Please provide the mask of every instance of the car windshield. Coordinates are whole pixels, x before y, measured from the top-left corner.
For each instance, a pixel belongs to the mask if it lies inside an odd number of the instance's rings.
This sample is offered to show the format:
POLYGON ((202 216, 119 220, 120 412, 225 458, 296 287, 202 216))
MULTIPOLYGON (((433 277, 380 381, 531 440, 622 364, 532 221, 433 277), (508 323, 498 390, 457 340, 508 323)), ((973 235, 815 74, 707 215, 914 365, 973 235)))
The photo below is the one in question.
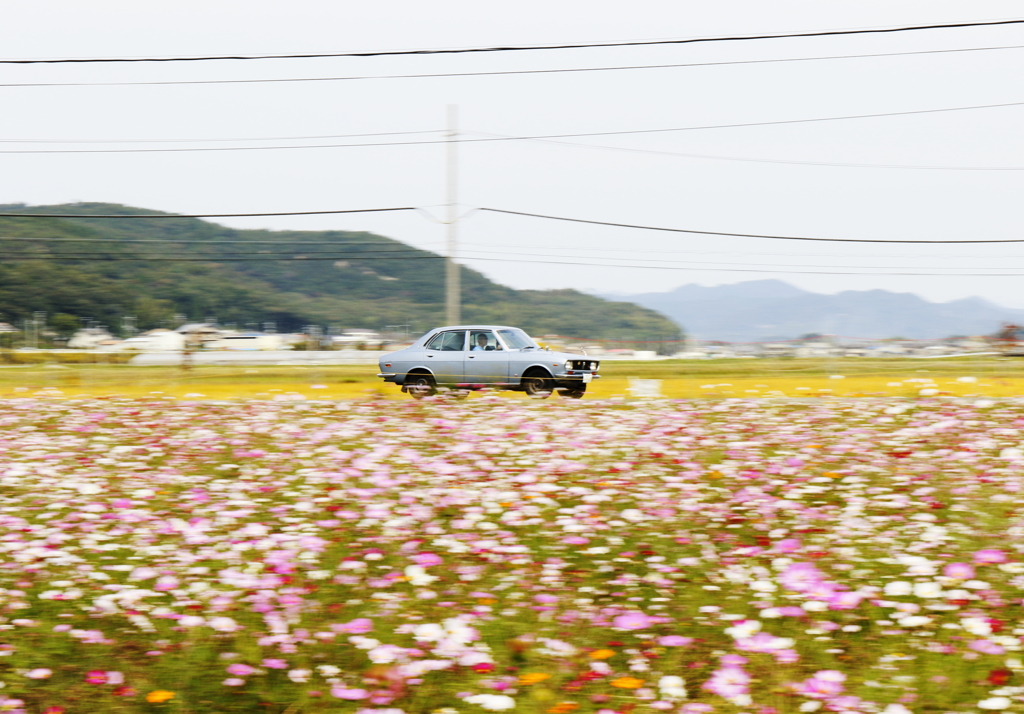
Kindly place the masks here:
POLYGON ((516 349, 537 348, 537 346, 527 334, 521 330, 517 329, 500 329, 498 332, 504 342, 511 349, 516 349))

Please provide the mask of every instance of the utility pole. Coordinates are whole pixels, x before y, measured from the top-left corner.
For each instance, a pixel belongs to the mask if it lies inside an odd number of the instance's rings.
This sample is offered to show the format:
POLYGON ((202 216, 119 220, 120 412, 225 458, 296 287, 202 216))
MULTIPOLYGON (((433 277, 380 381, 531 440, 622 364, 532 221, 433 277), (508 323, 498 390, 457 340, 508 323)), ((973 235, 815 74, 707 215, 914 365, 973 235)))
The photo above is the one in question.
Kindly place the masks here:
POLYGON ((447 241, 446 272, 446 321, 448 325, 458 325, 461 321, 460 299, 461 295, 459 266, 455 261, 457 255, 457 232, 456 228, 457 214, 457 136, 458 105, 447 105, 447 119, 448 127, 446 147, 447 241))

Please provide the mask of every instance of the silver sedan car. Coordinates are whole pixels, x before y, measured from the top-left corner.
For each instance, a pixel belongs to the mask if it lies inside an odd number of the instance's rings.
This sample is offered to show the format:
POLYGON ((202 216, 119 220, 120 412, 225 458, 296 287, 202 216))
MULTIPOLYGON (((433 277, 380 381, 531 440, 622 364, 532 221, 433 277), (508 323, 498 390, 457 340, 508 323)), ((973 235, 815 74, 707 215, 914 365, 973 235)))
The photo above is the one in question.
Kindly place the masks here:
POLYGON ((588 384, 598 377, 599 362, 584 355, 555 352, 538 346, 523 330, 514 327, 486 325, 463 325, 437 328, 428 332, 411 346, 380 358, 378 377, 401 386, 403 391, 416 398, 432 395, 440 388, 459 390, 497 389, 523 391, 532 396, 545 397, 556 391, 568 398, 580 398, 585 394, 588 384))

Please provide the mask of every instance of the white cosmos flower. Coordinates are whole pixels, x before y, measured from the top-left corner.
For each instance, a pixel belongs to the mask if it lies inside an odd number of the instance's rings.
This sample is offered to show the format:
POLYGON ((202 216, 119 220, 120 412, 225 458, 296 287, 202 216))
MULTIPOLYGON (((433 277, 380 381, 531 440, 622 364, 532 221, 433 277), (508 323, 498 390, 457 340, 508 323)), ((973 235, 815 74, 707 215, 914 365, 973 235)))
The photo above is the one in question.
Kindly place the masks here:
POLYGON ((884 588, 885 595, 890 596, 910 595, 913 590, 913 586, 911 583, 903 581, 893 581, 886 584, 884 588))
POLYGON ((996 697, 992 697, 978 702, 977 706, 982 709, 995 710, 1000 710, 1008 708, 1012 705, 1012 701, 1009 697, 998 696, 996 697))
POLYGON ((762 625, 760 621, 756 620, 740 620, 733 626, 725 629, 725 633, 736 639, 743 639, 751 637, 761 630, 762 625))
POLYGON ((669 675, 661 677, 658 683, 659 690, 662 696, 668 699, 681 699, 686 698, 687 692, 683 678, 675 675, 669 675))
POLYGON ((420 624, 413 629, 413 635, 416 640, 421 641, 438 641, 444 636, 445 632, 444 628, 440 624, 432 623, 420 624))
POLYGON ((887 706, 883 711, 882 709, 882 714, 913 714, 910 710, 901 704, 897 703, 892 703, 887 706))
POLYGON ((293 682, 298 683, 307 683, 312 673, 311 670, 305 669, 292 669, 287 674, 288 678, 293 682))
POLYGON ((430 584, 439 578, 429 575, 423 566, 415 565, 409 565, 404 570, 404 574, 411 584, 415 586, 425 586, 430 584))
POLYGON ((515 700, 507 695, 489 694, 479 694, 466 697, 464 701, 479 705, 486 710, 495 711, 509 710, 515 708, 515 700))
POLYGON ((938 598, 942 596, 943 592, 941 587, 938 583, 931 581, 927 582, 915 583, 913 590, 913 594, 917 597, 922 598, 938 598))
POLYGON ((209 619, 207 625, 213 629, 220 632, 234 632, 242 628, 232 618, 224 616, 217 616, 209 619))
POLYGON ((992 634, 992 630, 990 625, 985 618, 969 617, 961 620, 962 627, 971 634, 982 636, 992 634))

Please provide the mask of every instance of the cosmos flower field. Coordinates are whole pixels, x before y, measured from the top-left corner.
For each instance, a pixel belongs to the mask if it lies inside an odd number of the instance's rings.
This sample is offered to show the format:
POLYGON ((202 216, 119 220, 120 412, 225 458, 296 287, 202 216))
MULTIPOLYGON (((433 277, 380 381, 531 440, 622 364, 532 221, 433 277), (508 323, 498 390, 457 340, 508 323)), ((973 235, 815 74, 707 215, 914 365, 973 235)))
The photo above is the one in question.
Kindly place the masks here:
POLYGON ((192 402, 154 399, 8 400, 0 418, 0 711, 54 714, 77 712, 460 714, 493 711, 580 713, 975 712, 1024 709, 1021 608, 1024 585, 1024 404, 996 400, 909 399, 562 401, 533 402, 487 397, 472 400, 192 402))

